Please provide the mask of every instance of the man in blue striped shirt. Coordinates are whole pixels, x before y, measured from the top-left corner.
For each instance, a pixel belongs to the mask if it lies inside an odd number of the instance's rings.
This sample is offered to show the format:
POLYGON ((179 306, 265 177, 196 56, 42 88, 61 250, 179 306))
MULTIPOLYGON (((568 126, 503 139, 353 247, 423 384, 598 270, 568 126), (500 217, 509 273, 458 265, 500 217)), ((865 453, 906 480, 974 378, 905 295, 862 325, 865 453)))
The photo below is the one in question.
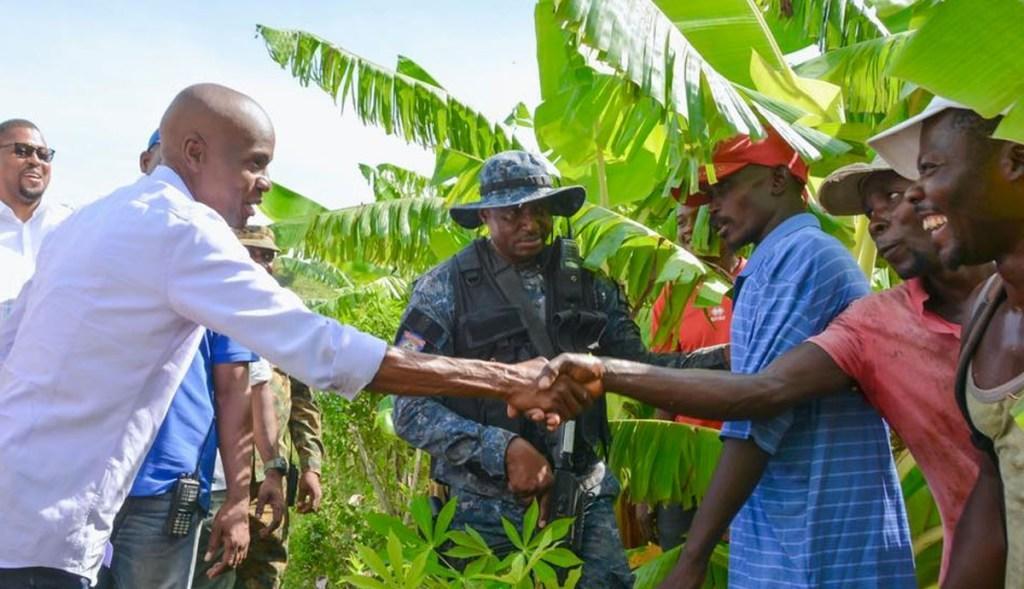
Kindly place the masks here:
MULTIPOLYGON (((912 550, 901 491, 892 459, 886 424, 859 393, 846 391, 801 404, 775 417, 757 421, 727 422, 722 432, 724 451, 705 500, 698 511, 676 569, 664 587, 701 587, 709 556, 731 520, 729 584, 734 589, 851 587, 894 589, 916 587, 912 550)), ((752 242, 758 246, 736 281, 731 341, 733 373, 755 374, 783 353, 824 329, 850 302, 868 293, 868 285, 855 262, 839 242, 822 231, 816 218, 806 212, 802 194, 808 168, 780 136, 771 131, 766 139, 757 142, 741 135, 718 146, 714 158, 717 183, 707 187, 713 223, 724 242, 734 251, 752 242)))

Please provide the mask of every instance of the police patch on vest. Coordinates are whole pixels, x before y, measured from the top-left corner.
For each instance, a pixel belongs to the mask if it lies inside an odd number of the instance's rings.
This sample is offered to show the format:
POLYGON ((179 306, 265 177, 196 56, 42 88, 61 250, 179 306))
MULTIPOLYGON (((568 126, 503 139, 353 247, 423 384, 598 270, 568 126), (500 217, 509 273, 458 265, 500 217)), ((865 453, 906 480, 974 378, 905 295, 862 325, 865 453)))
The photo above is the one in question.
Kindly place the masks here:
POLYGON ((425 348, 426 342, 425 338, 418 334, 410 330, 404 330, 401 337, 395 346, 405 350, 418 352, 423 350, 425 348))

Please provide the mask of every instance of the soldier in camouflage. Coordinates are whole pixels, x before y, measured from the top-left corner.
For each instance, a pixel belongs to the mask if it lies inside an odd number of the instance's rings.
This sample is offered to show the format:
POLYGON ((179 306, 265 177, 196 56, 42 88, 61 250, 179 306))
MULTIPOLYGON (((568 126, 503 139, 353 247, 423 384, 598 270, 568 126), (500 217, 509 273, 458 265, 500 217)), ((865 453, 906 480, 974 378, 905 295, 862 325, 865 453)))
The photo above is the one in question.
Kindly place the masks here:
MULTIPOLYGON (((482 358, 508 362, 572 351, 587 352, 673 367, 723 368, 727 361, 723 348, 688 354, 653 354, 645 347, 621 289, 606 276, 583 269, 573 241, 561 239, 550 242, 553 215, 572 216, 586 200, 582 186, 556 188, 542 161, 529 153, 514 151, 499 154, 486 161, 480 173, 480 201, 451 208, 450 214, 457 223, 471 229, 486 223, 491 237, 476 242, 418 279, 396 338, 397 345, 414 350, 458 357, 482 358)), ((431 477, 459 501, 453 528, 472 527, 499 553, 510 548, 500 520, 504 517, 520 527, 526 507, 534 498, 545 504, 553 481, 552 463, 557 441, 522 419, 508 418, 503 404, 480 400, 466 401, 442 397, 395 398, 394 421, 398 435, 432 455, 431 477)), ((609 439, 604 398, 577 418, 572 470, 584 495, 582 548, 577 552, 584 564, 580 588, 632 587, 632 580, 612 508, 621 487, 600 456, 609 439)))
MULTIPOLYGON (((321 437, 321 415, 309 387, 267 364, 253 369, 254 432, 264 428, 274 443, 272 448, 258 448, 254 455, 250 524, 251 542, 247 558, 236 570, 236 589, 279 589, 287 563, 287 544, 289 521, 287 508, 283 513, 283 521, 278 527, 273 524, 270 509, 257 516, 260 485, 280 485, 280 478, 265 475, 275 471, 289 479, 289 489, 296 488, 298 493, 289 494, 289 504, 294 500, 300 513, 314 512, 319 508, 322 496, 320 478, 324 449, 321 437), (271 458, 265 464, 261 457, 271 458)), ((240 240, 247 248, 254 261, 273 275, 273 261, 279 251, 268 228, 251 226, 238 232, 240 240)))

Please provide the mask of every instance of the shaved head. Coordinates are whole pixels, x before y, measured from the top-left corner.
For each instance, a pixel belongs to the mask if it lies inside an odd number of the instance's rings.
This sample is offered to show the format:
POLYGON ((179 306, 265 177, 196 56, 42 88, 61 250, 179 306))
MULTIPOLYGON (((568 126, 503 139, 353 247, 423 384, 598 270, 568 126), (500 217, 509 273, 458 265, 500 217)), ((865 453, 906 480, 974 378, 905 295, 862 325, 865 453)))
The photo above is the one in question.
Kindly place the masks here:
POLYGON ((253 99, 232 89, 216 84, 197 84, 186 88, 177 95, 165 113, 160 124, 162 161, 182 178, 194 198, 216 210, 232 227, 243 227, 264 193, 271 188, 266 169, 272 159, 275 139, 273 126, 268 115, 253 99))

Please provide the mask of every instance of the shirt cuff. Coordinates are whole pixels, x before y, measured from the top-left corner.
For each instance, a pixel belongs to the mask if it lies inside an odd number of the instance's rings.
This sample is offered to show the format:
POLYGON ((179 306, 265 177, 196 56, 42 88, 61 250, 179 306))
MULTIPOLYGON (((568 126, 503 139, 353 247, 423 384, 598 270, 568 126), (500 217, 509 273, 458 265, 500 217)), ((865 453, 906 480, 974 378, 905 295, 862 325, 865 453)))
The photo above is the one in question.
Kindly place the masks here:
POLYGON ((334 390, 351 400, 372 381, 376 375, 387 351, 388 345, 385 341, 348 326, 342 326, 340 338, 335 347, 335 377, 334 390))
POLYGON ((309 459, 300 459, 300 472, 304 473, 310 471, 315 473, 321 476, 321 462, 319 459, 311 458, 309 459))
POLYGON ((482 468, 492 477, 502 480, 507 478, 505 457, 508 446, 514 438, 518 437, 515 433, 496 427, 483 427, 481 437, 481 456, 480 460, 482 468))

